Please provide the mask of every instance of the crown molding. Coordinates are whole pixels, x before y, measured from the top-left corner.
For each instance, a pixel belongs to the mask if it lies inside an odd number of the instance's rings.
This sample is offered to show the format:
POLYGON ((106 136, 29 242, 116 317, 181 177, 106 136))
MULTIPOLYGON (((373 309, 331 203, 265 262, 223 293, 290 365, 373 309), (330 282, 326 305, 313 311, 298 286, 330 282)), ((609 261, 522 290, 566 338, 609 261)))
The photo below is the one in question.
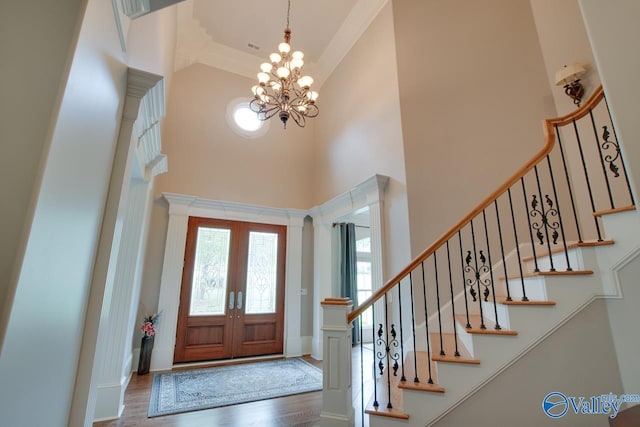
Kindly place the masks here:
POLYGON ((384 201, 384 193, 389 180, 388 176, 376 174, 356 186, 352 189, 333 198, 319 206, 313 207, 310 211, 312 217, 321 223, 329 223, 337 220, 346 215, 370 205, 384 201))
POLYGON ((318 60, 316 75, 317 75, 316 81, 320 87, 322 86, 349 51, 355 44, 377 16, 385 5, 387 4, 388 0, 359 0, 354 6, 341 26, 329 43, 325 50, 318 60))
MULTIPOLYGON (((250 78, 254 80, 259 70, 259 66, 266 58, 247 53, 216 42, 208 35, 197 19, 193 18, 193 0, 186 0, 178 5, 178 25, 176 51, 174 61, 174 71, 178 71, 195 63, 199 63, 250 78)), ((314 77, 314 86, 319 89, 366 30, 382 9, 387 4, 388 0, 358 0, 335 35, 328 44, 317 63, 311 62, 305 62, 305 70, 314 77)))
POLYGON ((304 218, 310 213, 305 210, 286 208, 276 208, 244 203, 207 199, 192 196, 170 193, 162 193, 163 197, 170 203, 170 212, 180 213, 186 215, 224 219, 239 220, 271 224, 303 226, 304 218))

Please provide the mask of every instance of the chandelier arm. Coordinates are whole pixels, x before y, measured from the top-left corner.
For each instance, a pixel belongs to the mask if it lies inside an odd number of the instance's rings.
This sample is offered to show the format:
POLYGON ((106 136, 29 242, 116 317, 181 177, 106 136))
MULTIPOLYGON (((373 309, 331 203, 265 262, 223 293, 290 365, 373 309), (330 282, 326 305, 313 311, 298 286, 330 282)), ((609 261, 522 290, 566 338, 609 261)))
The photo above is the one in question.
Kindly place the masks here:
POLYGON ((295 122, 299 127, 304 127, 306 123, 304 115, 300 114, 299 112, 294 109, 293 108, 290 112, 290 116, 295 122))

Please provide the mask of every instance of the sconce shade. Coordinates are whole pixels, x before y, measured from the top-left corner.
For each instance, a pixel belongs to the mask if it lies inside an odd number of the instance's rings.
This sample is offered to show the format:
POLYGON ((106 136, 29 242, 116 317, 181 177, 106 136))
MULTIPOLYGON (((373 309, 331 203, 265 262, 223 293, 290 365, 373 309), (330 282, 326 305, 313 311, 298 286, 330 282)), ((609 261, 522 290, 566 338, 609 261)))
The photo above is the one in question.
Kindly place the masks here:
POLYGON ((579 64, 574 64, 567 66, 565 65, 563 68, 556 72, 555 76, 556 86, 565 85, 577 79, 578 77, 586 72, 585 68, 579 64))

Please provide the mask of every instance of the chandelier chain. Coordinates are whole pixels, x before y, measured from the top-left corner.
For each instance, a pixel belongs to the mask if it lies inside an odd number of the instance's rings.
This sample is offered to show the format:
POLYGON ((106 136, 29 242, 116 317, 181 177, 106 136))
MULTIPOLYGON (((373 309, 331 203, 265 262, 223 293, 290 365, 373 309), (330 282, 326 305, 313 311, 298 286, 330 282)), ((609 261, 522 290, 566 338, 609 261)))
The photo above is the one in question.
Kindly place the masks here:
POLYGON ((286 25, 286 29, 289 29, 290 27, 290 14, 291 4, 291 0, 288 0, 287 18, 286 25))

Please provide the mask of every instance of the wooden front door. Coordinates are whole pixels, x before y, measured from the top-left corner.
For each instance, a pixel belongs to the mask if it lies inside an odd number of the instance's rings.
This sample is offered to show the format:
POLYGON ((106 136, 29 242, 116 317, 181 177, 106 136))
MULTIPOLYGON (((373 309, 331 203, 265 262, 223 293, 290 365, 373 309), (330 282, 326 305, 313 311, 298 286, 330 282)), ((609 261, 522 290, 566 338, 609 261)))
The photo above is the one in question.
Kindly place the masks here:
POLYGON ((282 353, 283 349, 286 227, 282 226, 202 218, 190 217, 187 234, 174 357, 176 363, 282 353))

